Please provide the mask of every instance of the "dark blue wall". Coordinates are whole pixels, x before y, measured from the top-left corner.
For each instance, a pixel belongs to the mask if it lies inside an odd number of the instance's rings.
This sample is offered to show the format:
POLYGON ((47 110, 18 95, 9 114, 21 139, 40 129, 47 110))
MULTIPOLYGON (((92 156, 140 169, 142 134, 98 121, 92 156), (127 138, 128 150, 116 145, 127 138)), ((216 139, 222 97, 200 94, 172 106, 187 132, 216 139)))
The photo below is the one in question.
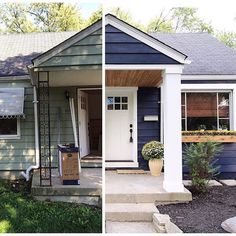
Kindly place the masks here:
MULTIPOLYGON (((223 149, 221 153, 215 158, 214 162, 214 166, 220 166, 220 175, 216 177, 219 178, 224 179, 222 178, 229 179, 236 179, 236 143, 227 143, 223 144, 223 149)), ((187 177, 188 179, 188 168, 184 166, 183 171, 186 179, 187 177)), ((185 147, 185 146, 183 143, 183 151, 185 147)))
MULTIPOLYGON (((138 157, 139 167, 143 169, 148 169, 147 161, 144 160, 141 154, 141 150, 143 145, 147 142, 153 140, 160 140, 160 88, 139 88, 137 96, 138 102, 137 113, 138 111, 138 157), (152 122, 144 121, 144 115, 159 115, 159 122, 152 122)), ((236 178, 236 143, 225 143, 223 150, 220 154, 216 159, 218 159, 215 164, 221 166, 220 171, 221 171, 220 178, 232 178, 230 179, 236 178)), ((185 175, 188 173, 188 169, 184 166, 183 171, 185 175)), ((184 151, 185 144, 183 144, 183 149, 184 151)))
POLYGON ((158 51, 123 32, 108 24, 105 29, 105 53, 106 51, 105 60, 106 64, 179 64, 178 62, 158 51))
POLYGON ((160 141, 160 89, 158 88, 139 88, 138 91, 137 96, 138 108, 137 106, 138 120, 138 157, 139 167, 143 169, 148 169, 148 166, 147 161, 144 160, 141 154, 141 150, 144 144, 149 141, 154 140, 160 141), (159 119, 159 121, 144 121, 144 115, 158 115, 159 119))

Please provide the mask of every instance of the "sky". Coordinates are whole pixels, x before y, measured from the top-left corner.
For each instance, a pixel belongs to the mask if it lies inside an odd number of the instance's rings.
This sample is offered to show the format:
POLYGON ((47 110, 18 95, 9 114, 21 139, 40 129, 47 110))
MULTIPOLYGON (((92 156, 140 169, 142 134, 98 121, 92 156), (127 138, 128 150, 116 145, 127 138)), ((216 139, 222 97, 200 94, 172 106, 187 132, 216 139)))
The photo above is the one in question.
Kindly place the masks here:
POLYGON ((214 27, 219 30, 227 30, 236 32, 236 20, 233 19, 236 17, 236 0, 144 0, 104 0, 104 9, 107 14, 112 7, 120 7, 121 9, 130 11, 130 12, 135 20, 143 24, 147 24, 151 19, 158 15, 163 9, 167 12, 170 8, 175 7, 194 7, 198 8, 198 15, 202 18, 207 22, 211 22, 214 27))
POLYGON ((142 24, 147 24, 150 20, 156 16, 164 9, 166 13, 167 11, 173 7, 194 7, 198 8, 198 15, 202 18, 207 22, 211 23, 216 29, 221 30, 227 30, 236 32, 236 20, 233 19, 236 18, 236 0, 144 0, 79 0, 16 0, 0 0, 0 2, 60 2, 75 3, 79 4, 82 15, 86 19, 103 4, 103 8, 105 13, 109 12, 110 9, 114 7, 120 7, 121 9, 130 11, 135 21, 139 22, 142 24))

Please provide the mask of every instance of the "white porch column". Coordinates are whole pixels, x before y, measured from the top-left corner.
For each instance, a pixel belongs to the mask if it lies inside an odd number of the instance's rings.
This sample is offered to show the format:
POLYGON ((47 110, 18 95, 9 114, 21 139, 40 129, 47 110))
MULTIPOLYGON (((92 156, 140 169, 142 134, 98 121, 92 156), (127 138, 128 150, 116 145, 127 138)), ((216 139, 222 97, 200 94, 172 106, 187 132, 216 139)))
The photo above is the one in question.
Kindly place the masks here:
POLYGON ((163 186, 166 191, 171 192, 183 192, 184 188, 182 182, 182 146, 181 123, 181 73, 172 72, 165 71, 163 74, 163 104, 164 114, 163 118, 164 132, 163 130, 164 136, 164 179, 163 186))

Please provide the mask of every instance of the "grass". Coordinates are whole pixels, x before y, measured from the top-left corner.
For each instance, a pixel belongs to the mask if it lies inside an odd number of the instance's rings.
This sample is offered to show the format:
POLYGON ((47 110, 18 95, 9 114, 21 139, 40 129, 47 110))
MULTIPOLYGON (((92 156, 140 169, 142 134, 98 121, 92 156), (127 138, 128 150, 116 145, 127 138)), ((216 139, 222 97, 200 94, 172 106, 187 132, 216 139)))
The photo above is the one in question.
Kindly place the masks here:
POLYGON ((11 191, 9 183, 0 180, 0 233, 100 233, 102 230, 102 213, 101 209, 85 205, 81 205, 73 203, 53 202, 42 202, 34 200, 30 197, 25 196, 21 193, 15 193, 11 191))

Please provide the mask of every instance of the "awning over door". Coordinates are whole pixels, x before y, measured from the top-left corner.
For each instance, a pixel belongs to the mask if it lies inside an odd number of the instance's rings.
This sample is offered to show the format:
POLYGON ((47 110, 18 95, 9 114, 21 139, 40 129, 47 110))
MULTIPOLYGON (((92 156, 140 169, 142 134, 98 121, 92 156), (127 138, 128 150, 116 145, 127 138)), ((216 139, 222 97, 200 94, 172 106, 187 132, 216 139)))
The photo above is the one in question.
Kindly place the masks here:
POLYGON ((24 104, 24 88, 0 88, 0 119, 10 119, 17 118, 19 117, 24 118, 25 116, 23 112, 24 104))

